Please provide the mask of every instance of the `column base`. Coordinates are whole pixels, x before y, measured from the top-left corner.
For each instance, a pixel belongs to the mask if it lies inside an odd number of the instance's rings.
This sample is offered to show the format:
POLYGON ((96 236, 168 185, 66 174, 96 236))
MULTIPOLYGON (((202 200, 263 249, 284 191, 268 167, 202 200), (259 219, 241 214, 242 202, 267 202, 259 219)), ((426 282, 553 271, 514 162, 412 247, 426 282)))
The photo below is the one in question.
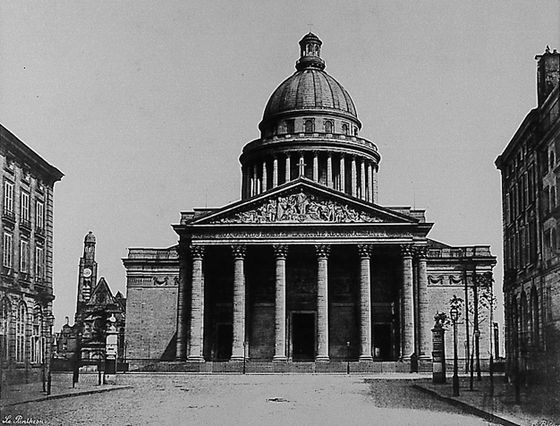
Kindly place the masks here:
POLYGON ((315 362, 329 362, 330 360, 328 356, 324 355, 325 356, 318 356, 315 358, 315 362))
POLYGON ((229 360, 229 362, 242 362, 244 359, 244 357, 242 356, 231 356, 229 360))
POLYGON ((204 358, 201 356, 190 356, 188 357, 187 357, 186 361, 189 362, 197 363, 201 363, 205 362, 204 358))
POLYGON ((358 360, 360 361, 358 362, 371 362, 373 361, 373 357, 370 355, 360 355, 358 360))
POLYGON ((272 360, 274 362, 287 362, 288 360, 289 359, 285 356, 279 356, 275 355, 272 360))

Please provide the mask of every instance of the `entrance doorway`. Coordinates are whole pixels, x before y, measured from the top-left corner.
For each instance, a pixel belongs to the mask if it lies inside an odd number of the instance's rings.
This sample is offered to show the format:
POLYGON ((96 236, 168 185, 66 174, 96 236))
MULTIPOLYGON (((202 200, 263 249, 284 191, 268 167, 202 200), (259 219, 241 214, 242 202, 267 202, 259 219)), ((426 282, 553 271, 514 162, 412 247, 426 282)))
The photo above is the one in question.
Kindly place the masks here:
POLYGON ((372 354, 378 359, 385 360, 389 360, 393 359, 393 352, 392 325, 389 323, 378 323, 373 325, 374 346, 376 351, 379 352, 372 354))
POLYGON ((305 361, 314 360, 315 356, 315 312, 293 312, 291 316, 292 351, 292 359, 295 361, 305 361))
POLYGON ((218 323, 216 326, 216 343, 214 356, 214 360, 218 360, 223 361, 227 360, 231 357, 233 336, 233 328, 232 324, 226 323, 218 323))

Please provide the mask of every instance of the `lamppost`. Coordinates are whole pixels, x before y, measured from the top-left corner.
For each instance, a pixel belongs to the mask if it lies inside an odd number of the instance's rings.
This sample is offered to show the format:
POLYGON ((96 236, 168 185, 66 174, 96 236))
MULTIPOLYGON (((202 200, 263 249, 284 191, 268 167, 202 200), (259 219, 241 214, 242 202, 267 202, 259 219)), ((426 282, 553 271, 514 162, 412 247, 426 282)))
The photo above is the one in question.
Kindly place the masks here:
POLYGON ((350 341, 347 341, 346 344, 347 353, 346 354, 347 363, 346 370, 347 374, 350 374, 350 341))
POLYGON ((81 325, 79 325, 78 331, 76 337, 76 349, 75 354, 73 374, 72 387, 74 388, 76 383, 79 381, 79 370, 81 357, 82 333, 81 329, 81 325))
POLYGON ((453 396, 459 396, 459 386, 458 367, 457 344, 457 321, 460 315, 461 299, 456 297, 456 295, 454 295, 450 302, 450 317, 453 325, 454 339, 454 367, 452 384, 453 386, 453 396))

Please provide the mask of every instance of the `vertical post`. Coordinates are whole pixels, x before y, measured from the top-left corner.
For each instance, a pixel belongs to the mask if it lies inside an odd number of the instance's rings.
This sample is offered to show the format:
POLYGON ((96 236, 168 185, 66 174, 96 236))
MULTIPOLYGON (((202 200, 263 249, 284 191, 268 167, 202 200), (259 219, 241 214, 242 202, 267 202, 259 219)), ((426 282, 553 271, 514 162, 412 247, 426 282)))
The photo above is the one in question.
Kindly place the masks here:
POLYGON ((291 157, 289 153, 287 155, 286 153, 285 170, 285 182, 289 182, 291 179, 291 157))
POLYGON ((351 166, 351 183, 350 181, 351 187, 351 195, 354 197, 358 196, 357 195, 357 174, 356 161, 356 157, 352 155, 351 166))
POLYGON ((414 351, 414 330, 415 326, 414 321, 413 286, 412 277, 413 273, 412 268, 412 245, 403 245, 401 248, 403 267, 402 297, 403 301, 403 350, 402 355, 403 359, 409 359, 414 351))
POLYGON ((316 361, 329 361, 329 334, 328 311, 328 256, 330 252, 330 245, 315 245, 318 260, 317 289, 317 322, 318 326, 317 339, 317 352, 316 361))
POLYGON ((370 203, 374 203, 373 188, 373 168, 371 162, 368 162, 367 170, 368 182, 368 196, 367 198, 370 203))
POLYGON ((202 345, 203 335, 204 303, 203 284, 203 266, 204 246, 193 245, 190 247, 192 262, 192 285, 190 323, 190 329, 189 354, 186 360, 200 362, 204 362, 202 345))
POLYGON ((317 182, 319 181, 319 165, 318 154, 319 153, 315 152, 313 154, 313 180, 317 182))
POLYGON ((183 242, 179 248, 180 262, 179 281, 178 286, 177 303, 176 346, 176 361, 184 361, 186 356, 185 335, 185 302, 187 283, 187 276, 188 272, 187 261, 188 261, 187 256, 188 253, 187 248, 183 242))
POLYGON ((438 313, 435 317, 435 324, 432 330, 433 349, 432 354, 433 383, 445 383, 446 381, 445 341, 444 337, 445 331, 442 324, 445 314, 438 313))
POLYGON ((372 250, 371 245, 358 245, 358 251, 360 259, 360 350, 359 361, 372 361, 371 342, 371 286, 370 261, 372 250))
POLYGON ((234 273, 233 296, 233 337, 231 361, 239 361, 244 359, 245 325, 245 284, 244 259, 246 252, 246 246, 242 245, 235 245, 231 247, 234 260, 234 273))
POLYGON ((273 159, 273 181, 272 186, 273 188, 278 186, 278 159, 276 155, 275 155, 273 159))
POLYGON ((345 173, 345 158, 344 154, 340 154, 340 186, 339 190, 344 193, 345 193, 345 178, 346 180, 345 173))
POLYGON ((468 282, 468 278, 466 270, 463 271, 464 283, 465 307, 465 350, 466 348, 465 355, 465 373, 469 373, 470 351, 470 344, 469 315, 469 311, 468 307, 469 305, 468 282))
POLYGON ((288 246, 284 245, 277 245, 273 246, 275 258, 275 353, 272 361, 286 361, 286 302, 286 259, 288 250, 288 246))
POLYGON ((419 357, 422 359, 429 359, 430 343, 430 330, 428 326, 428 312, 429 308, 427 274, 427 252, 426 247, 417 247, 416 252, 418 263, 418 316, 418 322, 417 326, 419 329, 419 357))
POLYGON ((267 163, 265 159, 262 164, 262 188, 261 192, 265 192, 268 188, 268 183, 267 179, 268 175, 267 170, 267 163))
POLYGON ((459 396, 459 386, 458 369, 457 346, 457 329, 456 320, 453 321, 454 341, 454 362, 453 385, 453 396, 459 396))
POLYGON ((346 354, 347 364, 346 373, 349 374, 350 374, 350 341, 347 341, 346 344, 346 350, 347 348, 346 354))
POLYGON ((327 158, 327 185, 329 188, 333 188, 333 176, 332 159, 332 155, 329 151, 327 158))
POLYGON ((360 163, 360 198, 364 200, 367 198, 366 195, 366 174, 365 176, 366 171, 365 166, 365 162, 364 158, 361 158, 360 163))
POLYGON ((481 381, 480 357, 479 348, 479 341, 480 333, 479 329, 478 306, 478 278, 476 272, 473 275, 474 295, 473 293, 474 303, 474 329, 475 343, 476 361, 477 381, 481 381))

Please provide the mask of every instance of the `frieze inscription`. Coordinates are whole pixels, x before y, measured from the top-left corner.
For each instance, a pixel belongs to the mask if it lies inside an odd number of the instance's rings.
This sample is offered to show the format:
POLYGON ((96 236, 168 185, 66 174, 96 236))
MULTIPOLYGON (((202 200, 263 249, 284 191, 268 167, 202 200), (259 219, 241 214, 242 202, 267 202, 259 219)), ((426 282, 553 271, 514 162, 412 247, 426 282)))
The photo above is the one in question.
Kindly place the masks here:
POLYGON ((212 223, 276 223, 280 222, 289 223, 315 222, 348 223, 361 223, 382 222, 382 219, 358 211, 345 204, 336 203, 331 200, 322 200, 315 196, 301 192, 286 196, 268 200, 266 203, 252 210, 237 213, 232 216, 219 219, 212 223))

